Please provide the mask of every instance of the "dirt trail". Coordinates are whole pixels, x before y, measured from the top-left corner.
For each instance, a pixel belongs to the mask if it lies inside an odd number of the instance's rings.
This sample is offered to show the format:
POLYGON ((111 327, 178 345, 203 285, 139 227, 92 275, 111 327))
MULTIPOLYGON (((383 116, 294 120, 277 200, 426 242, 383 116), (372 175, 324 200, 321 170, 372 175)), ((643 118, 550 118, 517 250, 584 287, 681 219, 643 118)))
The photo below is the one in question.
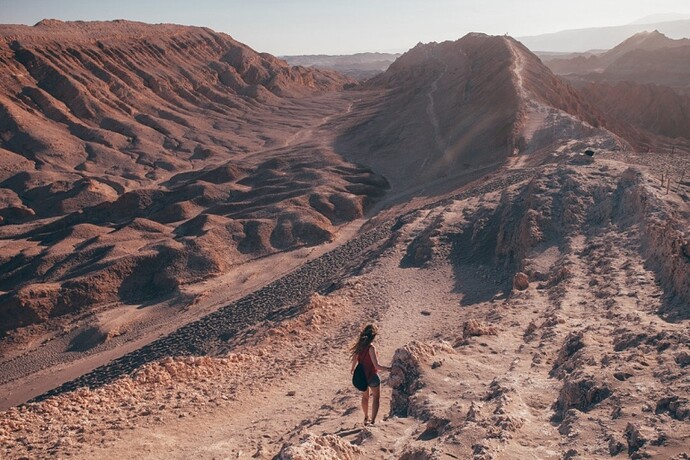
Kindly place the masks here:
MULTIPOLYGON (((516 47, 512 40, 506 37, 505 41, 509 48, 513 57, 513 65, 510 67, 514 77, 514 81, 520 100, 520 107, 519 112, 523 118, 519 130, 524 137, 528 142, 533 135, 543 124, 545 117, 534 117, 534 110, 529 109, 537 105, 532 99, 525 87, 522 74, 524 69, 524 61, 522 55, 516 47)), ((518 150, 514 147, 514 151, 508 161, 508 167, 511 169, 519 169, 525 167, 527 159, 526 155, 520 155, 518 150)))
POLYGON ((516 47, 514 43, 510 38, 506 37, 505 41, 509 48, 513 57, 513 64, 511 68, 515 78, 515 85, 522 100, 525 101, 529 99, 529 94, 525 87, 523 77, 522 75, 524 70, 524 61, 520 51, 516 47))
MULTIPOLYGON (((381 332, 377 340, 378 353, 384 363, 390 363, 394 350, 413 340, 431 340, 440 334, 451 335, 461 328, 461 319, 457 314, 461 296, 453 292, 452 274, 448 266, 432 270, 409 270, 401 274, 398 264, 403 255, 402 248, 398 247, 388 252, 376 270, 356 277, 349 282, 351 287, 336 298, 343 300, 340 308, 317 333, 315 338, 291 354, 289 349, 264 357, 270 369, 249 387, 242 388, 230 404, 175 420, 166 418, 163 422, 131 433, 123 432, 121 438, 103 449, 91 447, 76 458, 107 457, 113 455, 134 459, 143 454, 149 458, 212 458, 219 456, 234 458, 271 458, 283 442, 296 442, 306 431, 334 433, 348 441, 355 440, 361 431, 361 412, 358 407, 358 394, 350 386, 349 365, 346 350, 361 324, 372 321, 378 324, 381 332), (277 406, 269 402, 287 399, 289 406, 277 406), (277 431, 284 433, 280 439, 268 434, 277 431)), ((383 431, 389 422, 384 420, 389 411, 390 391, 384 384, 379 420, 383 431)), ((411 225, 403 236, 412 235, 424 225, 411 225)))
POLYGON ((526 142, 529 143, 536 132, 545 127, 549 113, 548 108, 539 103, 531 92, 526 87, 523 75, 525 67, 524 57, 513 41, 507 37, 505 40, 509 47, 513 58, 513 64, 511 67, 514 77, 516 89, 520 98, 520 112, 523 118, 520 125, 520 131, 526 142))
MULTIPOLYGON (((429 101, 426 108, 426 111, 433 128, 435 144, 438 151, 443 157, 446 154, 447 146, 440 131, 439 119, 436 111, 434 98, 438 88, 438 82, 446 75, 448 68, 446 63, 443 70, 433 81, 427 93, 429 101)), ((424 167, 429 158, 428 155, 422 164, 421 168, 424 167)))

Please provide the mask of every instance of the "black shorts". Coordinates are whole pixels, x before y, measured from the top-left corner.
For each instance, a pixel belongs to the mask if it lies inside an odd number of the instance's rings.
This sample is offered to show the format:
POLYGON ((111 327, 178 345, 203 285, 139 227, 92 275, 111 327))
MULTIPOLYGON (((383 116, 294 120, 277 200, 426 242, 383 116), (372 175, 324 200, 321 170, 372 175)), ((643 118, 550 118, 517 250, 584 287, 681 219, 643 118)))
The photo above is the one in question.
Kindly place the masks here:
POLYGON ((378 387, 380 386, 381 382, 379 377, 378 374, 376 374, 369 380, 368 385, 368 386, 373 388, 378 387))

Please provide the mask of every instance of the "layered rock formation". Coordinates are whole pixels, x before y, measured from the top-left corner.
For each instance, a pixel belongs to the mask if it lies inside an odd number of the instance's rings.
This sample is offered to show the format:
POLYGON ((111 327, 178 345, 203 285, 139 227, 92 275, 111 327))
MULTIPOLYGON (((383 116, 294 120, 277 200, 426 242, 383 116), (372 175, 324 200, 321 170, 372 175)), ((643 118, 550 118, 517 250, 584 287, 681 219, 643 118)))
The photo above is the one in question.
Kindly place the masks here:
POLYGON ((637 149, 643 152, 665 144, 688 150, 690 146, 690 96, 679 94, 669 87, 651 84, 643 84, 627 82, 607 82, 589 83, 580 88, 580 92, 605 115, 608 124, 636 145, 637 149))

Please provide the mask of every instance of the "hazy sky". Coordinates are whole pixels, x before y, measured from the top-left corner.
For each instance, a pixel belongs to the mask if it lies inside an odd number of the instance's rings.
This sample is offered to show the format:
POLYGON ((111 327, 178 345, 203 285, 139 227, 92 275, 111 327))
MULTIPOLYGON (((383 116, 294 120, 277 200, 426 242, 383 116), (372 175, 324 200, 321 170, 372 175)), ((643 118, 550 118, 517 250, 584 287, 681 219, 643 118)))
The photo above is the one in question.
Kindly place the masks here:
POLYGON ((279 55, 298 54, 346 54, 364 51, 405 51, 419 42, 454 40, 471 31, 518 36, 533 35, 567 29, 627 24, 645 16, 666 13, 690 14, 690 0, 463 0, 346 0, 338 1, 316 0, 17 0, 0 0, 0 23, 14 23, 33 24, 44 18, 55 18, 65 20, 94 20, 127 19, 155 23, 165 22, 204 26, 227 33, 257 50, 279 55))

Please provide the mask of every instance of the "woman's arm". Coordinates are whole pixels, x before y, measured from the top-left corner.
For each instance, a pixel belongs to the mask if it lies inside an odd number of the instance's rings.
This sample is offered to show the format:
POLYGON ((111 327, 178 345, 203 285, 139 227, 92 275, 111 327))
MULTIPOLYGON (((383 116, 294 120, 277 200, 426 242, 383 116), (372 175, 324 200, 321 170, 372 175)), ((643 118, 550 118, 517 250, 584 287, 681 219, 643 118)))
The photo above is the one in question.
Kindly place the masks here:
POLYGON ((375 367, 379 370, 383 370, 390 371, 391 368, 379 364, 378 362, 376 350, 374 346, 372 344, 369 351, 372 362, 375 367))

